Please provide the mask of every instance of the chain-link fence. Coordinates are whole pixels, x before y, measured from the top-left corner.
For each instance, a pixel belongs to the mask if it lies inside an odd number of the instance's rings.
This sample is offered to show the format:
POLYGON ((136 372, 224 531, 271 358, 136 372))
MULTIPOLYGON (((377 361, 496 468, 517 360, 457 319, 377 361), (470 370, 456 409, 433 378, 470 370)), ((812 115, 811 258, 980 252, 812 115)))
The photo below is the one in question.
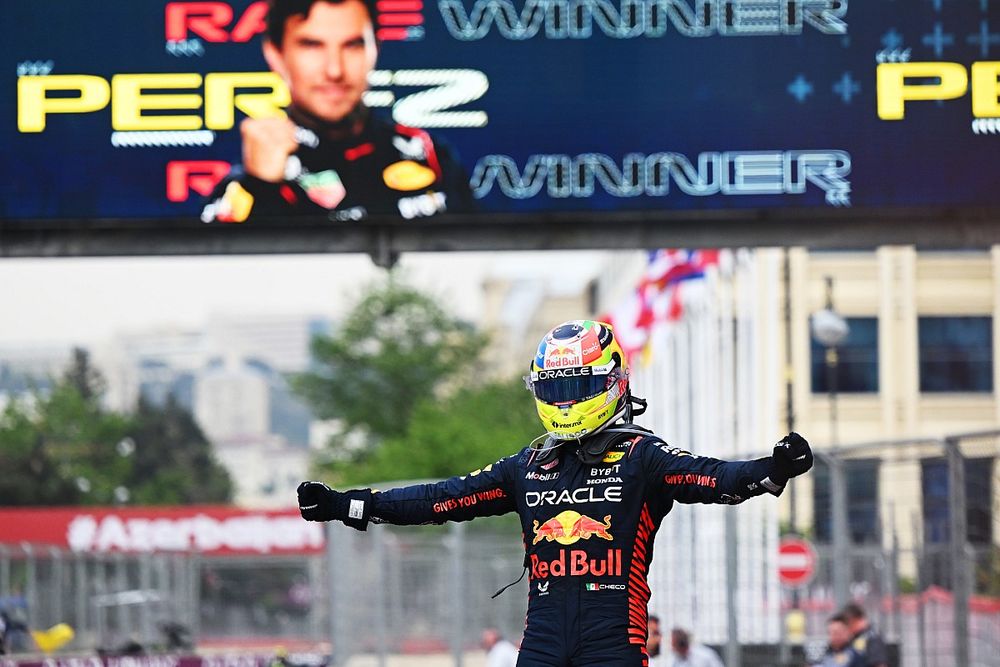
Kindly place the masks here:
POLYGON ((812 481, 812 537, 817 544, 818 574, 808 586, 785 595, 785 608, 802 620, 803 626, 793 630, 812 639, 823 638, 828 618, 850 599, 863 605, 885 637, 899 648, 900 664, 916 667, 941 667, 957 665, 1000 665, 1000 564, 994 531, 997 487, 996 457, 1000 447, 1000 432, 988 432, 943 438, 867 443, 819 453, 812 481))
MULTIPOLYGON (((368 655, 366 664, 386 665, 393 654, 433 654, 437 664, 469 665, 482 628, 495 626, 516 642, 523 628, 526 600, 524 581, 492 600, 492 594, 522 574, 523 552, 519 525, 514 516, 441 526, 401 527, 374 525, 364 534, 330 523, 327 553, 323 556, 215 557, 193 554, 89 555, 27 545, 0 547, 0 604, 18 627, 45 628, 64 621, 75 628, 74 650, 117 649, 131 642, 162 648, 237 646, 263 648, 309 646, 331 651, 334 663, 356 665, 358 656, 368 655)), ((1000 553, 995 546, 998 432, 946 438, 873 443, 820 452, 814 473, 796 481, 798 492, 813 496, 810 537, 817 546, 817 575, 805 588, 783 591, 780 605, 765 605, 764 614, 774 614, 783 636, 752 651, 726 651, 728 667, 805 664, 800 646, 823 643, 828 617, 849 599, 862 603, 906 667, 1000 666, 1000 553)), ((750 621, 740 618, 739 595, 720 595, 717 615, 731 612, 734 629, 750 621)), ((657 609, 671 608, 670 596, 651 579, 657 609)), ((13 650, 33 650, 28 637, 8 637, 13 650)), ((673 560, 684 552, 697 559, 699 550, 670 545, 673 560)), ((693 625, 694 635, 709 638, 714 629, 693 625)), ((728 574, 718 582, 720 588, 742 579, 728 574)), ((693 508, 697 512, 733 510, 693 508)), ((735 568, 735 557, 724 568, 735 568)))
POLYGON ((35 650, 27 630, 48 628, 59 623, 68 623, 76 633, 75 646, 92 649, 110 647, 132 641, 155 645, 182 630, 171 626, 183 622, 191 633, 190 619, 198 619, 198 560, 187 554, 145 554, 137 557, 120 554, 84 554, 24 544, 13 547, 0 545, 0 609, 6 616, 8 649, 13 652, 35 650))

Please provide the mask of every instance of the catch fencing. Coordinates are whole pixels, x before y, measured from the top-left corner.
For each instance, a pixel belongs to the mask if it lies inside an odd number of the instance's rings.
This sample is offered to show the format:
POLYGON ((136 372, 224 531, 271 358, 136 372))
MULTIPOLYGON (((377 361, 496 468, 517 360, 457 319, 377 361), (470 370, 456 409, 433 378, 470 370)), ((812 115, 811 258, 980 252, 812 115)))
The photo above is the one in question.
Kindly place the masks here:
POLYGON ((817 453, 817 465, 812 476, 812 528, 807 536, 815 541, 818 558, 817 575, 807 587, 784 593, 784 611, 792 613, 791 633, 816 641, 824 636, 828 618, 848 599, 862 604, 886 639, 899 647, 900 663, 909 667, 1000 666, 1000 553, 995 545, 998 489, 997 455, 1000 450, 1000 431, 935 438, 866 443, 817 453))

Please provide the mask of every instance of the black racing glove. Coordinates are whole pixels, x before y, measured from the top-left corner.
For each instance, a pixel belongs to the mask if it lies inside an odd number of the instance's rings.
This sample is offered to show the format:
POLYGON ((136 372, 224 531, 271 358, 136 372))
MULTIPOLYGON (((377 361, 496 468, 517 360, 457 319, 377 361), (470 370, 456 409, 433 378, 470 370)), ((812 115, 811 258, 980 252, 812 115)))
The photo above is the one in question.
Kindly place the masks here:
POLYGON ((776 495, 780 494, 789 479, 805 473, 812 467, 814 458, 809 445, 805 438, 795 432, 791 432, 780 440, 773 449, 769 474, 761 483, 767 490, 776 495))
POLYGON ((297 488, 298 503, 301 515, 306 521, 325 521, 338 520, 358 530, 365 531, 371 515, 373 500, 373 495, 371 489, 363 489, 340 492, 333 490, 324 483, 313 481, 304 481, 297 488))

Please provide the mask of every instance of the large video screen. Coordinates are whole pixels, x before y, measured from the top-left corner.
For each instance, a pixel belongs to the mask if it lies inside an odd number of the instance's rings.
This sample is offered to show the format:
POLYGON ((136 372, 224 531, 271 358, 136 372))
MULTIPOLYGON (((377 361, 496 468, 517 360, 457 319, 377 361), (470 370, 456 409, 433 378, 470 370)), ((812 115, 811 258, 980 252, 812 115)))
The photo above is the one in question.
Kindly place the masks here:
POLYGON ((2 52, 6 82, 0 107, 0 218, 7 220, 103 219, 241 222, 260 214, 306 213, 349 222, 385 214, 413 218, 447 212, 542 214, 581 211, 720 211, 790 207, 853 210, 863 207, 959 206, 994 207, 1000 200, 994 177, 1000 162, 1000 21, 991 20, 991 0, 372 0, 373 11, 356 15, 362 1, 318 2, 307 15, 291 14, 278 43, 265 40, 268 3, 239 0, 43 0, 7 4, 2 52), (273 47, 278 65, 264 57, 265 41, 273 47))

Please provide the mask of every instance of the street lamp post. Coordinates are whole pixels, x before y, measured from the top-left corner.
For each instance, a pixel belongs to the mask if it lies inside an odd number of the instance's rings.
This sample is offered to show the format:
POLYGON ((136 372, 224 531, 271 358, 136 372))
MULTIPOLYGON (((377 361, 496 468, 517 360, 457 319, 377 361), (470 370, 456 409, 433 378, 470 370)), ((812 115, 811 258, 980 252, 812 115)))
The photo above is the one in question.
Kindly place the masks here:
POLYGON ((833 591, 836 604, 840 607, 847 603, 849 596, 849 580, 847 508, 846 482, 843 459, 838 454, 839 440, 837 428, 837 379, 839 359, 837 347, 845 340, 849 333, 849 327, 845 319, 835 311, 833 303, 833 277, 825 276, 826 296, 825 308, 813 314, 811 325, 813 337, 825 348, 830 417, 830 455, 822 457, 827 461, 830 475, 833 563, 833 591))

